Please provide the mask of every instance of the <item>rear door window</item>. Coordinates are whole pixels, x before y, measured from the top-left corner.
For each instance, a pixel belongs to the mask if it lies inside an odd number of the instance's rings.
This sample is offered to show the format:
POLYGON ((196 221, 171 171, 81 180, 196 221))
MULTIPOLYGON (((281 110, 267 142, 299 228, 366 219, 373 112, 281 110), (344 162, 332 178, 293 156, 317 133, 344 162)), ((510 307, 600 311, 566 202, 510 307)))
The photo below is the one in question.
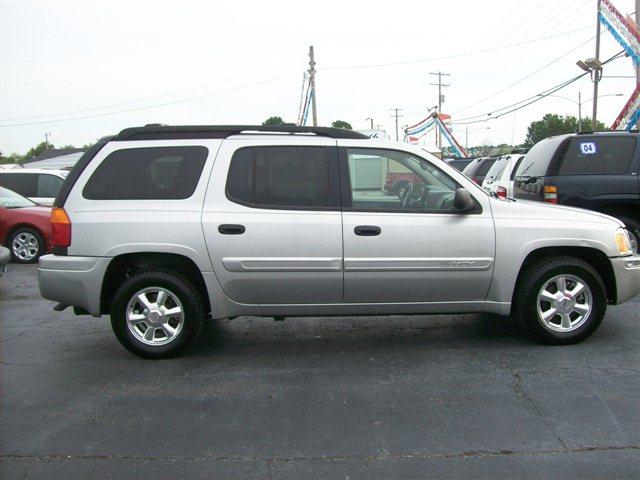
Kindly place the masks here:
POLYGON ((37 197, 37 175, 33 173, 8 173, 6 174, 0 174, 0 186, 13 191, 25 197, 37 197))
POLYGON ((232 158, 226 188, 227 197, 234 202, 257 208, 296 209, 338 209, 340 204, 339 195, 339 181, 335 149, 319 146, 258 146, 237 149, 232 158))
POLYGON ((520 165, 525 157, 524 155, 523 155, 516 161, 512 169, 510 177, 510 180, 514 180, 518 169, 520 165))
POLYGON ((487 159, 480 165, 475 173, 475 176, 485 176, 490 169, 496 161, 496 159, 487 159))
POLYGON ((172 147, 153 147, 122 149, 110 153, 94 171, 83 190, 83 197, 93 200, 169 200, 186 199, 194 193, 208 154, 208 148, 201 146, 176 146, 172 147))
POLYGON ((38 174, 37 189, 37 197, 50 198, 55 198, 61 186, 64 181, 64 179, 55 175, 47 174, 38 174))
POLYGON ((559 169, 559 175, 582 174, 623 174, 627 172, 633 156, 636 145, 635 137, 613 136, 580 136, 573 138, 559 169))

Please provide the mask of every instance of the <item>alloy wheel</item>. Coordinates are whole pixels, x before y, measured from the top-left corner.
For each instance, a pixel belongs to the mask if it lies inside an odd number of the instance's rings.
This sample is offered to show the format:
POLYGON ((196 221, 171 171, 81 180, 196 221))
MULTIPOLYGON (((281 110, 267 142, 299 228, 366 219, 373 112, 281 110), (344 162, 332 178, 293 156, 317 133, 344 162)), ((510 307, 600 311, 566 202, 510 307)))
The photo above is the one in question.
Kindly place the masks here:
POLYGON ((593 295, 587 283, 582 279, 574 275, 563 274, 555 276, 544 283, 537 296, 537 309, 538 317, 545 327, 556 332, 568 332, 576 330, 584 324, 593 308, 593 295))
POLYGON ((184 323, 184 308, 178 297, 169 290, 161 287, 148 287, 135 293, 128 302, 126 310, 126 324, 131 334, 138 340, 148 345, 156 346, 165 345, 176 339, 182 330, 184 323))

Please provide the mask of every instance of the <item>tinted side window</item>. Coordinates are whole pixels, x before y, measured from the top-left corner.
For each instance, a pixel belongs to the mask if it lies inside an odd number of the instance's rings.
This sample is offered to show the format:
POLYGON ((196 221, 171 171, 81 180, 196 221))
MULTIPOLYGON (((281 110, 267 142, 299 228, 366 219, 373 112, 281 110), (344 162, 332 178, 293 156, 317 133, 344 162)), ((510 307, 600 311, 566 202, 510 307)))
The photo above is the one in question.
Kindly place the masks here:
POLYGON ((636 144, 636 139, 632 137, 610 136, 577 136, 572 141, 559 169, 559 174, 622 174, 627 171, 632 159, 636 144))
POLYGON ((28 173, 12 173, 10 174, 0 174, 0 186, 4 187, 26 197, 36 197, 37 195, 36 182, 37 178, 36 174, 28 173))
POLYGON ((561 136, 542 140, 534 145, 528 152, 516 171, 516 177, 524 176, 529 177, 545 176, 551 160, 555 153, 559 148, 565 137, 561 136))
POLYGON ((57 194, 64 180, 57 176, 49 174, 38 174, 37 187, 37 197, 49 197, 54 198, 57 194))
POLYGON ((332 157, 330 148, 310 146, 262 146, 242 148, 235 152, 232 158, 226 186, 227 197, 234 202, 260 208, 318 208, 323 209, 339 207, 339 183, 336 159, 332 157))
POLYGON ((153 147, 124 149, 113 152, 106 157, 91 176, 84 188, 83 195, 86 199, 99 200, 114 200, 185 199, 191 196, 195 190, 208 154, 207 148, 200 146, 177 146, 175 147, 153 147))

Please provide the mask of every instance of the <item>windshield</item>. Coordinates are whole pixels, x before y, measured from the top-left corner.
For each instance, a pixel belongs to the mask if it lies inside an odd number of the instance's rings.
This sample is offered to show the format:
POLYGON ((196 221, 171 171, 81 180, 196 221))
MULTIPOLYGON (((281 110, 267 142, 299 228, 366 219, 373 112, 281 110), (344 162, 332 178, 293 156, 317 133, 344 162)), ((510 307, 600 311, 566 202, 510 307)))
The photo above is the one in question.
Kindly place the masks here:
POLYGON ((0 187, 0 207, 5 208, 13 208, 28 207, 33 206, 38 204, 12 191, 5 188, 0 187))

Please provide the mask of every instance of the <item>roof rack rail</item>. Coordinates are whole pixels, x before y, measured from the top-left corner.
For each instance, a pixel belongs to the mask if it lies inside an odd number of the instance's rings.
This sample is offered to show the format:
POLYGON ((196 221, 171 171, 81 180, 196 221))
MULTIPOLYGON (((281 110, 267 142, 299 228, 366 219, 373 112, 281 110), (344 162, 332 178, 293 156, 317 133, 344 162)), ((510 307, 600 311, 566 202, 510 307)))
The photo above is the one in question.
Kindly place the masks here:
POLYGON ((356 131, 338 128, 282 125, 275 126, 253 125, 223 125, 205 126, 201 125, 193 126, 170 126, 155 124, 150 124, 143 127, 136 127, 124 129, 115 136, 114 140, 118 141, 127 140, 187 139, 219 139, 247 132, 281 133, 296 134, 309 134, 336 139, 368 139, 369 137, 356 131))

